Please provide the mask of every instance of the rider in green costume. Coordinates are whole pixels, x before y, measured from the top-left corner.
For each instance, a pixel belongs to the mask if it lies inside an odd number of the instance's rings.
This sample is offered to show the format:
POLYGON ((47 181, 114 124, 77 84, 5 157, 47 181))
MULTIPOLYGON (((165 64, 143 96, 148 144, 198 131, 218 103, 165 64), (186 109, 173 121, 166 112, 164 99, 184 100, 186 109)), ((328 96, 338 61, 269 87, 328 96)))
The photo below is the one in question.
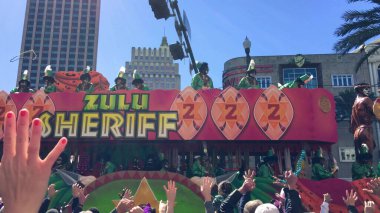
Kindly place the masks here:
POLYGON ((43 80, 45 84, 44 88, 44 92, 47 93, 56 92, 57 90, 55 83, 54 74, 52 70, 51 65, 49 65, 45 68, 44 73, 44 75, 43 80))
POLYGON ((212 79, 208 76, 209 69, 208 67, 208 63, 204 62, 197 62, 196 66, 197 66, 199 72, 196 74, 194 76, 192 80, 191 85, 195 90, 206 89, 210 89, 214 88, 212 79))
POLYGON ((259 82, 257 81, 255 76, 256 74, 255 64, 254 59, 251 59, 249 66, 246 72, 246 76, 241 79, 239 83, 237 88, 240 89, 251 89, 251 88, 255 89, 259 89, 260 87, 259 82))
POLYGON ((81 83, 77 86, 76 91, 77 92, 83 91, 87 93, 91 93, 94 92, 94 87, 92 83, 91 82, 91 77, 89 73, 90 72, 90 68, 88 65, 85 70, 84 70, 82 75, 80 76, 80 80, 83 82, 81 83))
POLYGON ((121 67, 118 75, 116 79, 115 80, 115 84, 114 86, 110 88, 110 91, 124 90, 128 90, 127 86, 126 85, 126 81, 127 77, 125 71, 125 67, 121 67))

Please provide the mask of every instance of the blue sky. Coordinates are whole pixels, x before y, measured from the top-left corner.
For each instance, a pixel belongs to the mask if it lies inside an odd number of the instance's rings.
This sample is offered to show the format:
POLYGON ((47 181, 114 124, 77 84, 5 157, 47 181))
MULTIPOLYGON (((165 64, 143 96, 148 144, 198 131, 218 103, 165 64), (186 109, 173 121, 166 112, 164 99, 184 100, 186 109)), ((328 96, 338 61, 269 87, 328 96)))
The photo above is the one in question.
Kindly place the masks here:
MULTIPOLYGON (((196 60, 208 62, 215 87, 222 88, 222 74, 224 62, 232 58, 245 56, 242 43, 246 35, 252 41, 251 56, 310 54, 318 54, 333 53, 332 47, 338 39, 333 34, 336 28, 344 22, 341 18, 344 11, 351 9, 361 9, 371 7, 369 3, 357 3, 349 4, 344 0, 179 0, 179 8, 186 11, 191 27, 192 34, 191 43, 196 60)), ((105 75, 111 83, 117 74, 119 67, 130 61, 132 47, 159 47, 164 30, 170 44, 176 42, 178 38, 174 28, 174 19, 162 20, 156 20, 147 0, 102 0, 101 7, 97 70, 105 75)), ((20 52, 22 33, 26 4, 26 0, 2 0, 0 4, 0 65, 1 69, 0 90, 10 91, 16 84, 18 62, 9 63, 9 60, 20 52)), ((191 78, 188 69, 189 59, 176 62, 180 64, 181 84, 182 88, 190 84, 191 78)))

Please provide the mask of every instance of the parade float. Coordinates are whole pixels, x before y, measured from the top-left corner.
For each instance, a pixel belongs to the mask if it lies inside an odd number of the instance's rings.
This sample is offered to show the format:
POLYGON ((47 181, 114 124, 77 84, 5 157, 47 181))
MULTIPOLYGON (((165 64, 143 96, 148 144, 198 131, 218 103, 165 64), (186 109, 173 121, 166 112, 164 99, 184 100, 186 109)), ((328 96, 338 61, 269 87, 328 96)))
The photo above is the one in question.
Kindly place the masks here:
MULTIPOLYGON (((251 156, 264 156, 268 149, 273 148, 278 156, 276 171, 280 172, 293 168, 302 150, 314 150, 321 146, 328 151, 331 145, 337 142, 334 99, 331 93, 324 89, 291 89, 285 88, 281 90, 274 86, 264 89, 237 89, 230 87, 223 90, 216 89, 198 90, 188 87, 181 91, 175 90, 162 90, 144 91, 140 90, 108 91, 109 83, 99 72, 90 71, 95 89, 95 93, 74 92, 81 73, 59 72, 56 76, 57 92, 47 94, 41 90, 34 93, 14 93, 0 92, 0 125, 3 125, 5 112, 12 111, 16 113, 23 108, 30 110, 30 120, 37 117, 41 119, 44 126, 42 136, 42 155, 46 154, 60 137, 65 136, 70 140, 70 153, 75 152, 80 160, 78 166, 79 173, 99 177, 94 181, 87 184, 86 192, 92 193, 86 204, 88 207, 96 203, 102 211, 108 211, 114 207, 114 201, 118 199, 117 192, 126 185, 135 190, 137 197, 148 195, 155 202, 165 198, 162 186, 166 180, 172 179, 178 182, 180 188, 178 198, 183 208, 190 207, 202 210, 203 205, 199 187, 188 178, 177 173, 154 171, 122 171, 102 176, 94 170, 89 170, 90 164, 94 164, 105 153, 111 154, 112 160, 122 162, 129 161, 137 155, 144 155, 150 149, 162 154, 172 167, 178 168, 183 155, 192 164, 194 156, 207 153, 213 163, 221 156, 227 160, 225 168, 234 171, 242 166, 242 158, 246 164, 251 156), (142 149, 140 153, 135 152, 142 149)), ((344 210, 344 205, 340 198, 346 189, 352 188, 359 192, 360 200, 371 199, 380 204, 376 199, 360 192, 366 180, 360 180, 352 183, 337 179, 330 179, 322 181, 311 181, 300 176, 299 191, 305 206, 309 211, 318 211, 323 200, 322 194, 329 192, 333 199, 331 210, 344 210)), ((269 202, 279 190, 278 186, 273 185, 271 180, 260 180, 252 196, 269 202)), ((66 189, 69 181, 62 176, 52 177, 51 182, 67 190, 59 196, 70 198, 70 192, 66 189)), ((0 138, 4 137, 1 127, 0 129, 0 138)), ((71 179, 77 180, 78 176, 71 179)))

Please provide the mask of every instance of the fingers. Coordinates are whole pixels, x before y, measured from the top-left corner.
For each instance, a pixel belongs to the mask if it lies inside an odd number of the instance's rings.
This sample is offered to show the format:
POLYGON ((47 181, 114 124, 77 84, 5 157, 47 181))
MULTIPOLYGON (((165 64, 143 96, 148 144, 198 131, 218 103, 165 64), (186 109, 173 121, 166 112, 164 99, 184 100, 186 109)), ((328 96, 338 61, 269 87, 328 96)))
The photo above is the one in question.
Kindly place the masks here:
POLYGON ((17 135, 16 140, 16 157, 20 159, 26 159, 27 155, 27 151, 29 138, 29 114, 28 110, 24 109, 21 109, 19 113, 17 121, 17 127, 16 131, 17 135))
POLYGON ((42 127, 41 122, 39 119, 34 119, 32 123, 32 131, 29 144, 28 151, 28 161, 33 160, 34 160, 37 158, 39 158, 39 154, 41 138, 42 127))
POLYGON ((67 144, 67 140, 64 136, 63 138, 61 138, 54 148, 48 155, 44 160, 48 167, 50 168, 52 167, 54 163, 60 155, 64 150, 67 144))
POLYGON ((16 138, 16 118, 15 114, 11 111, 10 111, 6 114, 5 118, 4 127, 4 140, 2 161, 3 161, 12 157, 15 156, 15 152, 16 152, 15 148, 16 138))

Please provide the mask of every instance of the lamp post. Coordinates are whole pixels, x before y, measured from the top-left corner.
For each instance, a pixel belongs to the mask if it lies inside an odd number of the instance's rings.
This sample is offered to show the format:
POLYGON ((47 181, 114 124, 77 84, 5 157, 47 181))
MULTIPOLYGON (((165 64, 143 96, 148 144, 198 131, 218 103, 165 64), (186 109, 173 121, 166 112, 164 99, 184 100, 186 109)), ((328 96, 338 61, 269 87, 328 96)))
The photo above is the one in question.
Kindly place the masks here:
POLYGON ((251 58, 250 54, 251 42, 248 38, 247 35, 243 43, 243 46, 245 50, 246 56, 246 63, 247 69, 248 69, 251 58))

